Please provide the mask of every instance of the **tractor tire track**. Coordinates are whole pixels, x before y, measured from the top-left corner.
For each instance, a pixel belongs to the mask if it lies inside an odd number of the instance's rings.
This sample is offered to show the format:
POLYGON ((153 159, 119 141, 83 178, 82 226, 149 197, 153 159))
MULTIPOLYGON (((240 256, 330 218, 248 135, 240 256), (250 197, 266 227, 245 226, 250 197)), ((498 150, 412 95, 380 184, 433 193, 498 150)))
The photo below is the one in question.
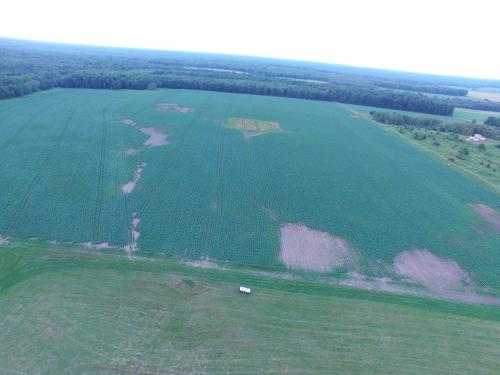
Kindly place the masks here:
POLYGON ((39 168, 38 171, 29 183, 27 188, 23 195, 21 200, 17 206, 6 229, 6 235, 12 235, 12 230, 15 225, 16 224, 20 214, 23 210, 32 194, 35 187, 45 172, 45 168, 49 163, 53 156, 58 146, 62 140, 70 124, 74 114, 76 111, 75 107, 71 112, 56 140, 48 151, 39 168))
POLYGON ((93 243, 97 243, 99 239, 99 229, 101 220, 102 212, 103 194, 104 182, 104 178, 106 166, 107 136, 107 124, 105 116, 106 109, 102 111, 101 133, 100 151, 99 162, 99 172, 98 181, 96 202, 95 206, 91 238, 93 243))

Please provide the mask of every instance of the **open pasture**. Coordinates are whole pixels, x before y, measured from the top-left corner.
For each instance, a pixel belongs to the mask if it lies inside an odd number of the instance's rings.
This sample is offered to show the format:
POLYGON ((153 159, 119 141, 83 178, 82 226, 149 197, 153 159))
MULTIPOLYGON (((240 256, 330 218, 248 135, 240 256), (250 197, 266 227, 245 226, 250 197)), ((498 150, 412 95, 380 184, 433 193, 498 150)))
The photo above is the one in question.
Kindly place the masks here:
POLYGON ((165 257, 139 257, 132 260, 111 250, 82 250, 75 246, 15 241, 0 248, 0 374, 203 374, 207 373, 266 374, 322 374, 326 373, 387 374, 496 374, 500 364, 500 318, 498 307, 460 304, 358 290, 351 288, 216 270, 187 267, 165 257), (242 296, 236 291, 240 284, 252 286, 253 296, 242 296))
POLYGON ((190 259, 207 258, 247 265, 259 265, 274 270, 285 270, 286 266, 299 272, 323 272, 347 276, 362 281, 368 277, 384 282, 400 281, 417 287, 442 289, 441 284, 470 293, 490 287, 488 294, 500 287, 500 238, 492 220, 480 216, 470 205, 485 205, 498 214, 500 204, 497 195, 362 118, 355 118, 347 109, 331 103, 257 96, 181 90, 123 91, 58 89, 0 103, 0 153, 3 185, 0 197, 0 235, 4 238, 24 239, 39 238, 48 241, 82 243, 89 247, 119 247, 130 253, 152 252, 190 259), (265 135, 251 138, 224 125, 230 119, 249 119, 246 125, 279 124, 280 131, 269 131, 265 135), (434 267, 444 267, 447 280, 433 279, 434 267), (416 262, 424 273, 412 271, 416 262))

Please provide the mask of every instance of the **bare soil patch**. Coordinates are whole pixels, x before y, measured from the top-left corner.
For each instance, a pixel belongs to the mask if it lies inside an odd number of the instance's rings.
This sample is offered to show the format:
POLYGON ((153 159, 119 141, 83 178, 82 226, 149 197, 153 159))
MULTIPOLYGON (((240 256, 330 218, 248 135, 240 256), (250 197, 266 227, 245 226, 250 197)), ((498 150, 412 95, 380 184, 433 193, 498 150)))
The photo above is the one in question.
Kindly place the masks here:
POLYGON ((483 91, 479 91, 469 90, 468 95, 468 96, 476 98, 489 100, 495 102, 500 102, 500 93, 498 92, 483 91))
POLYGON ((280 250, 279 259, 288 268, 324 272, 328 272, 334 269, 348 264, 353 255, 353 251, 345 240, 339 237, 334 236, 328 233, 310 228, 300 223, 286 223, 281 225, 280 230, 280 250))
POLYGON ((155 128, 151 127, 145 128, 139 128, 139 130, 144 134, 148 135, 150 137, 143 143, 147 147, 156 147, 168 144, 167 135, 160 129, 155 128))
POLYGON ((115 248, 117 247, 111 246, 108 242, 104 242, 95 244, 91 242, 84 242, 86 243, 82 243, 82 245, 84 248, 101 250, 104 249, 108 249, 115 248))
POLYGON ((144 163, 139 164, 134 172, 134 176, 132 180, 126 183, 121 185, 120 188, 121 191, 126 194, 130 194, 135 188, 141 177, 141 175, 146 165, 145 161, 144 163))
POLYGON ((122 118, 121 123, 128 125, 133 126, 137 125, 136 124, 136 122, 134 120, 127 118, 123 119, 122 118))
POLYGON ((9 244, 9 237, 3 237, 1 234, 0 237, 0 245, 4 245, 9 244))
POLYGON ((416 249, 402 252, 396 256, 393 265, 394 271, 399 275, 413 283, 419 284, 433 290, 456 290, 464 287, 470 285, 471 281, 466 272, 462 270, 458 264, 454 261, 441 258, 434 255, 426 249, 416 249))
POLYGON ((125 247, 125 249, 129 256, 134 252, 138 250, 138 240, 140 236, 140 232, 137 229, 138 226, 140 222, 140 220, 137 216, 137 212, 134 212, 132 216, 132 220, 130 226, 130 237, 129 242, 125 247))
POLYGON ((194 112, 195 110, 194 108, 186 107, 180 105, 176 103, 159 103, 154 107, 158 110, 163 111, 176 112, 185 113, 194 112))
POLYGON ((494 209, 486 205, 482 204, 469 204, 469 207, 487 223, 498 233, 500 233, 500 213, 494 209))
POLYGON ((138 150, 133 148, 130 148, 126 150, 125 153, 125 154, 130 155, 136 155, 138 152, 138 150))
POLYGON ((255 133, 262 133, 281 130, 279 123, 275 121, 270 121, 254 119, 242 118, 230 118, 228 122, 228 127, 241 130, 247 133, 246 137, 250 137, 258 134, 255 133))

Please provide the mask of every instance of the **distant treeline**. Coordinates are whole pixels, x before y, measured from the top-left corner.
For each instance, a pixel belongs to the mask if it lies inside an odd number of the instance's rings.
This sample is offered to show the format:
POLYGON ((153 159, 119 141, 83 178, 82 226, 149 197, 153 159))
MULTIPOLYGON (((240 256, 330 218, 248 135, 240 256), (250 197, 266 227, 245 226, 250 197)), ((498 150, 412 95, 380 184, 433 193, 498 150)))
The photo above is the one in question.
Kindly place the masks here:
POLYGON ((452 105, 455 107, 477 110, 496 112, 500 112, 500 102, 494 102, 487 100, 477 100, 458 97, 448 98, 446 99, 450 105, 452 105))
MULTIPOLYGON (((56 87, 114 89, 178 88, 255 94, 337 102, 440 115, 452 115, 455 106, 500 111, 500 104, 466 99, 461 97, 451 98, 432 97, 419 92, 433 92, 460 95, 459 89, 444 86, 450 79, 422 75, 322 64, 258 58, 205 54, 79 46, 0 39, 0 99, 20 96, 56 87), (463 101, 458 106, 454 99, 463 101), (417 78, 424 80, 418 83, 417 78)), ((492 82, 488 85, 493 88, 498 83, 492 82)), ((462 82, 449 81, 458 86, 462 82)))
POLYGON ((500 117, 496 117, 490 116, 483 122, 486 124, 491 126, 500 127, 500 117))
POLYGON ((480 134, 485 137, 500 140, 500 129, 496 129, 489 126, 470 122, 466 123, 454 123, 443 121, 439 119, 433 118, 415 117, 393 112, 383 112, 371 111, 370 114, 375 121, 386 124, 402 126, 409 126, 459 134, 468 136, 476 134, 480 134))
POLYGON ((468 90, 466 89, 443 86, 425 84, 408 82, 375 81, 375 86, 393 89, 411 91, 427 93, 446 95, 455 96, 465 96, 468 94, 468 90))

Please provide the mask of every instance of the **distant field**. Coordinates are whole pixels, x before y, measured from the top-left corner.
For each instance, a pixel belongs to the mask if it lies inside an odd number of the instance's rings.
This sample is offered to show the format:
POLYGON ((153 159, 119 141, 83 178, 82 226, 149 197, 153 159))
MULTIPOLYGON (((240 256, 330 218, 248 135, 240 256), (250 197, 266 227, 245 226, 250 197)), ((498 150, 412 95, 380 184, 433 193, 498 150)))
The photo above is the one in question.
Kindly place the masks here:
POLYGON ((469 90, 468 95, 469 96, 474 98, 485 99, 495 102, 500 102, 500 92, 480 91, 469 90))
POLYGON ((453 119, 468 121, 476 120, 478 122, 484 122, 489 116, 500 117, 500 113, 496 112, 492 112, 475 110, 470 109, 456 108, 453 115, 453 119))
POLYGON ((124 91, 60 89, 0 102, 0 153, 3 185, 0 197, 0 236, 20 239, 39 238, 47 241, 84 243, 89 248, 119 247, 123 252, 164 254, 187 259, 209 258, 249 266, 260 266, 272 271, 319 272, 346 278, 353 286, 372 282, 383 287, 402 284, 418 289, 429 289, 446 298, 478 301, 476 293, 496 295, 500 286, 500 239, 496 222, 500 204, 498 195, 366 120, 335 104, 292 99, 182 90, 124 91), (278 128, 256 137, 247 137, 242 129, 232 129, 227 126, 228 119, 239 119, 239 127, 278 128), (491 210, 473 210, 484 205, 491 210))
POLYGON ((55 374, 76 373, 109 374, 201 374, 205 373, 272 374, 356 373, 361 374, 497 374, 500 366, 500 315, 497 307, 457 304, 364 291, 345 287, 183 266, 167 257, 138 258, 131 260, 112 251, 95 252, 70 246, 53 246, 36 241, 0 245, 0 374, 55 374), (253 296, 240 296, 235 290, 241 285, 252 287, 253 296))
POLYGON ((348 107, 352 108, 362 113, 368 113, 372 111, 387 112, 394 112, 404 114, 410 116, 416 117, 431 118, 436 118, 442 120, 442 121, 453 122, 470 121, 475 120, 479 123, 483 123, 489 116, 500 116, 500 113, 460 108, 455 108, 453 116, 441 116, 425 114, 413 112, 396 110, 386 109, 375 107, 364 106, 354 105, 348 105, 348 107))

